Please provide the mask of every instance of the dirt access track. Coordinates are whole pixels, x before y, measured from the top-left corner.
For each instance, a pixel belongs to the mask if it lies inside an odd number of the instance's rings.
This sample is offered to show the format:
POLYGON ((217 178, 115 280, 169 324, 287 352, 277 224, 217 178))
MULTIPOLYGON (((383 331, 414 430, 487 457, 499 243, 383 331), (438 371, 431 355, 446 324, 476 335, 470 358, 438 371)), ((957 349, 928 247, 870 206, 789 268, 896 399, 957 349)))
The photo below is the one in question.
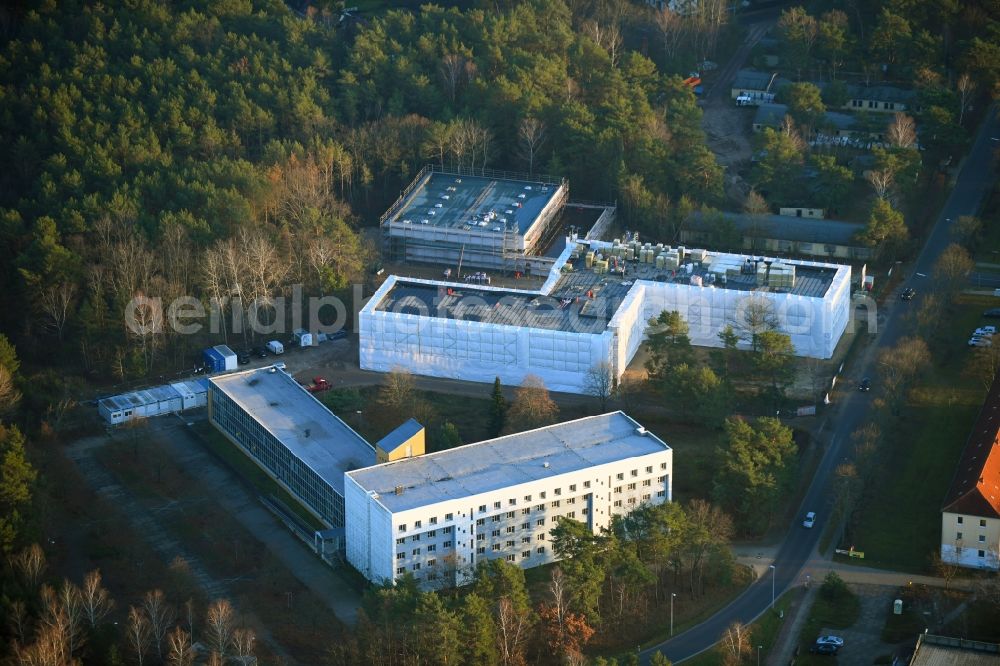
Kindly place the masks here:
POLYGON ((737 71, 743 67, 753 46, 766 34, 773 24, 772 20, 747 25, 747 35, 744 42, 725 66, 714 74, 712 83, 701 102, 703 114, 702 127, 706 135, 706 143, 715 155, 718 163, 725 168, 724 190, 733 205, 740 207, 751 188, 738 172, 748 164, 752 154, 752 119, 757 107, 737 107, 731 98, 730 87, 737 71))

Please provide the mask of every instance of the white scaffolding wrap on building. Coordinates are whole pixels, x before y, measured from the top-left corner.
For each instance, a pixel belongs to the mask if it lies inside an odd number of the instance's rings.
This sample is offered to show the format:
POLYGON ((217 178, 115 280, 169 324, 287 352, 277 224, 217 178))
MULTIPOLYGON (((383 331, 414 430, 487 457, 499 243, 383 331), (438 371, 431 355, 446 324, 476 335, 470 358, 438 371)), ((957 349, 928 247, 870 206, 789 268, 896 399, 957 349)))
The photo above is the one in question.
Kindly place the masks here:
POLYGON ((360 367, 385 372, 400 368, 418 374, 491 383, 498 376, 504 384, 519 384, 529 373, 541 377, 550 390, 583 393, 589 370, 606 362, 617 380, 621 377, 646 335, 647 322, 665 310, 677 310, 688 323, 693 345, 721 347, 718 333, 732 325, 748 347, 754 313, 764 312, 791 340, 799 357, 830 358, 847 326, 850 313, 850 267, 838 264, 713 253, 660 246, 637 248, 604 242, 572 240, 540 291, 531 291, 390 276, 360 313, 360 367))

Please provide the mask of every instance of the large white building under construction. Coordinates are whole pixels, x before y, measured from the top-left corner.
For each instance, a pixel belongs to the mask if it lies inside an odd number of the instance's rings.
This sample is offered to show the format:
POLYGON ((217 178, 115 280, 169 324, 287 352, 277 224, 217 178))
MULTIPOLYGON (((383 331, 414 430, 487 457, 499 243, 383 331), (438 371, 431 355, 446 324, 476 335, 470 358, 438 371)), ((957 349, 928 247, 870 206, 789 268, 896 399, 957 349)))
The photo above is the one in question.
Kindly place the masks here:
POLYGON ((390 276, 360 312, 360 367, 376 371, 407 370, 413 373, 491 383, 497 376, 506 384, 520 384, 529 373, 541 377, 550 390, 584 393, 589 371, 604 363, 619 380, 646 336, 648 321, 665 310, 677 310, 689 324, 692 344, 721 347, 718 334, 729 325, 748 343, 758 320, 767 319, 790 336, 798 356, 830 359, 849 322, 851 267, 831 263, 719 253, 659 245, 570 239, 540 289, 534 291, 390 276))
POLYGON ((553 259, 542 256, 557 230, 555 223, 568 197, 568 184, 563 179, 485 170, 441 169, 429 166, 421 170, 399 198, 380 219, 385 255, 389 260, 509 270, 528 273, 548 269, 553 259))

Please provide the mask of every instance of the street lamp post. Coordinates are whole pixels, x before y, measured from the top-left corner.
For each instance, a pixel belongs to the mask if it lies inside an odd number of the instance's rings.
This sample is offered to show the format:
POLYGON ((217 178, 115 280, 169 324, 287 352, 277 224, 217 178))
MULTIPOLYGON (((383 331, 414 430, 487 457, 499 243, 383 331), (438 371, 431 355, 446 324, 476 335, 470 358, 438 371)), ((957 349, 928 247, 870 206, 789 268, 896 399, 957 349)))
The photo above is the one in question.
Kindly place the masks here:
POLYGON ((760 666, 760 650, 762 649, 762 645, 758 645, 757 648, 757 666, 760 666))
POLYGON ((772 578, 772 595, 771 608, 773 611, 775 599, 775 583, 776 569, 774 564, 768 566, 771 570, 772 578))
POLYGON ((670 635, 672 638, 674 631, 674 598, 676 597, 676 593, 671 593, 670 606, 670 635))

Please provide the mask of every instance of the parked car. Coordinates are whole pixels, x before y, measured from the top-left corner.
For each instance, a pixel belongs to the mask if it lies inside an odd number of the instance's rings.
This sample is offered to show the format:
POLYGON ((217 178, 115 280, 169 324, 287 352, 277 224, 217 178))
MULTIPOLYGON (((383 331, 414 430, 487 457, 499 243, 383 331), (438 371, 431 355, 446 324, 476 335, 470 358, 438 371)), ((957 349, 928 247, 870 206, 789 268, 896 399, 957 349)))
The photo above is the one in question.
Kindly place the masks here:
POLYGON ((810 510, 806 515, 803 521, 803 527, 807 528, 811 528, 814 526, 816 518, 816 513, 810 510))
POLYGON ((993 308, 995 309, 990 309, 983 312, 983 316, 989 318, 1000 318, 1000 308, 993 308))
POLYGON ((833 645, 841 648, 844 644, 843 638, 833 635, 827 635, 825 636, 820 636, 816 641, 816 645, 833 645))
POLYGON ((275 355, 279 355, 284 353, 285 349, 281 342, 276 340, 268 341, 266 346, 269 352, 275 355))
POLYGON ((996 334, 997 330, 995 326, 984 326, 976 329, 973 334, 974 337, 991 337, 996 334))
POLYGON ((810 646, 809 651, 812 653, 820 655, 836 656, 840 648, 836 645, 820 644, 810 646))
POLYGON ((258 346, 253 348, 252 353, 259 358, 267 358, 268 354, 267 350, 263 347, 258 346))
POLYGON ((990 337, 974 336, 968 340, 968 346, 973 347, 988 347, 992 346, 992 341, 990 337))
POLYGON ((868 377, 864 377, 861 381, 857 389, 862 392, 866 392, 870 391, 871 385, 871 379, 868 377))
POLYGON ((238 364, 243 365, 249 364, 251 359, 250 353, 247 349, 238 353, 237 361, 238 359, 238 364))
POLYGON ((903 290, 900 295, 901 300, 908 301, 912 300, 916 293, 913 288, 908 287, 903 290))

